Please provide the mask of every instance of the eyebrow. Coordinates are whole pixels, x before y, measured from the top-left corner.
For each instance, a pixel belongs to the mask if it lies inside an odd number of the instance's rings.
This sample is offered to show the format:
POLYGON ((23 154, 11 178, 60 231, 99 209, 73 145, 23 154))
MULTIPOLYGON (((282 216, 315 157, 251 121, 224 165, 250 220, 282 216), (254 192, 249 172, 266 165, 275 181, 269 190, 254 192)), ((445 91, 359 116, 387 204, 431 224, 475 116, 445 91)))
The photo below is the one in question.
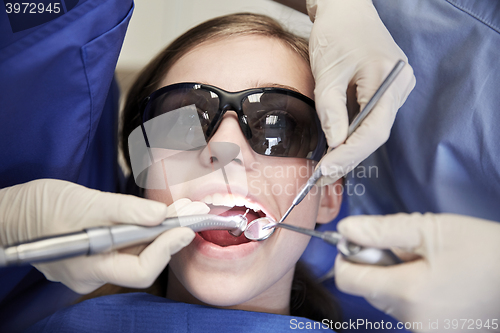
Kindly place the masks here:
POLYGON ((290 86, 281 84, 273 83, 264 83, 262 84, 256 84, 257 89, 258 88, 267 87, 271 87, 282 88, 294 91, 302 94, 298 89, 290 86))
MULTIPOLYGON (((287 89, 294 91, 298 93, 302 94, 298 89, 290 86, 276 83, 254 83, 250 85, 253 86, 256 88, 260 88, 271 87, 287 89)), ((212 85, 209 83, 204 81, 200 81, 199 83, 207 85, 212 85)))

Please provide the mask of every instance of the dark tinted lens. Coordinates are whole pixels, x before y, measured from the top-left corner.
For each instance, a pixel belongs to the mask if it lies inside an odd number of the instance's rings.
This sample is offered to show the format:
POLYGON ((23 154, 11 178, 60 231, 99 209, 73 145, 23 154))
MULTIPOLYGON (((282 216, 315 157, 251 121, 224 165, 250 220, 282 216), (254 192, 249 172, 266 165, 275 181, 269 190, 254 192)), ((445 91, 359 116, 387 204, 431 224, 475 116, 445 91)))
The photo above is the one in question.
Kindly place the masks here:
POLYGON ((249 140, 251 146, 257 153, 270 156, 289 157, 311 158, 318 145, 319 128, 317 126, 315 109, 304 101, 284 93, 274 92, 265 92, 250 95, 243 101, 243 110, 245 114, 252 132, 252 136, 249 140))
POLYGON ((200 133, 205 133, 218 109, 219 99, 217 95, 207 90, 201 89, 196 89, 192 86, 186 87, 178 87, 170 90, 154 93, 144 112, 143 119, 143 123, 148 125, 151 129, 158 127, 154 132, 158 137, 161 132, 162 141, 161 146, 164 148, 187 150, 202 146, 200 144, 206 144, 206 137, 200 139, 200 133))
POLYGON ((144 115, 144 121, 146 121, 163 114, 190 105, 195 105, 196 108, 200 116, 200 119, 204 125, 208 122, 218 110, 219 100, 216 94, 206 90, 190 88, 177 88, 157 96, 149 102, 144 115))

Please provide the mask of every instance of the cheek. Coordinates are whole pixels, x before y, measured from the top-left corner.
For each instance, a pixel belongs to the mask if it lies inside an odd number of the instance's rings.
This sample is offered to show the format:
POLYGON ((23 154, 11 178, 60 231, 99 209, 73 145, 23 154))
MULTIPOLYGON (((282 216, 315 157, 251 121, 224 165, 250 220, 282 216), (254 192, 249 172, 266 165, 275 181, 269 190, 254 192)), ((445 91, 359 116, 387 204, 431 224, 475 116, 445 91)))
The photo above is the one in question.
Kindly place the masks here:
POLYGON ((295 225, 310 229, 314 229, 316 225, 319 207, 321 199, 321 189, 315 185, 310 191, 306 197, 295 207, 292 213, 296 210, 295 217, 288 222, 295 225))
MULTIPOLYGON (((270 239, 274 242, 268 253, 272 260, 271 265, 275 270, 279 267, 282 272, 293 267, 300 258, 302 254, 305 250, 310 240, 310 236, 304 235, 290 230, 282 229, 277 229, 270 239)), ((320 196, 314 193, 310 193, 298 206, 297 205, 284 222, 285 223, 308 229, 313 229, 315 228, 320 196)))
MULTIPOLYGON (((300 257, 309 243, 310 237, 290 230, 282 229, 278 229, 273 236, 277 238, 277 246, 273 249, 279 263, 281 261, 294 264, 300 257)), ((318 205, 318 201, 316 197, 312 198, 306 198, 297 206, 284 223, 293 225, 308 229, 313 229, 315 228, 318 205)))
POLYGON ((284 229, 276 230, 276 235, 273 236, 277 238, 277 246, 273 249, 274 255, 274 260, 275 264, 279 265, 283 263, 288 266, 293 266, 299 259, 308 244, 310 237, 306 235, 301 234, 288 230, 284 229))
POLYGON ((291 204, 291 200, 297 195, 313 172, 316 162, 304 159, 294 158, 266 157, 268 156, 255 155, 255 161, 252 162, 247 172, 247 176, 249 181, 249 186, 252 190, 256 190, 267 197, 274 197, 281 201, 291 204))
POLYGON ((148 189, 149 190, 145 190, 144 195, 146 199, 154 200, 157 201, 162 202, 170 206, 173 202, 172 196, 169 191, 148 189))

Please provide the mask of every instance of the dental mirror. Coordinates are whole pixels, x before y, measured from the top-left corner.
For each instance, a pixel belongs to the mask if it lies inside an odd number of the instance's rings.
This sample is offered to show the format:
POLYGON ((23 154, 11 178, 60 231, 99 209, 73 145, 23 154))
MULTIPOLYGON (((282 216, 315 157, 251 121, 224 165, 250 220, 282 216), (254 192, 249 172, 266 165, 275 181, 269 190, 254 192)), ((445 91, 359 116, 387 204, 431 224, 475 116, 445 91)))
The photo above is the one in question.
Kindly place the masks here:
POLYGON ((259 241, 265 240, 272 235, 276 228, 264 229, 266 226, 275 224, 276 222, 272 219, 268 217, 263 217, 254 220, 249 223, 244 233, 245 237, 250 240, 259 241))

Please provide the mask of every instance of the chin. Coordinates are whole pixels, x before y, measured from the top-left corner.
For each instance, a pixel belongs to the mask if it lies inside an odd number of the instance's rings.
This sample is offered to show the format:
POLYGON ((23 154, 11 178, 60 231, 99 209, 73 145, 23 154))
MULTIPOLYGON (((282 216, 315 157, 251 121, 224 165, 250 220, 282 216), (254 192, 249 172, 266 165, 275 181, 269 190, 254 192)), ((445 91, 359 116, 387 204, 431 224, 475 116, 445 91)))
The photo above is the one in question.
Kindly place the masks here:
POLYGON ((211 287, 201 291, 199 287, 195 287, 195 290, 190 291, 193 296, 205 304, 217 307, 231 307, 239 305, 244 303, 252 299, 255 295, 250 295, 242 289, 242 285, 230 287, 226 284, 220 287, 211 287))
POLYGON ((230 274, 213 271, 213 272, 200 271, 192 266, 191 270, 188 266, 187 269, 180 272, 180 275, 176 274, 182 287, 189 294, 201 302, 208 305, 220 307, 228 307, 240 305, 252 299, 263 292, 261 283, 256 283, 257 277, 248 277, 248 274, 230 274))

